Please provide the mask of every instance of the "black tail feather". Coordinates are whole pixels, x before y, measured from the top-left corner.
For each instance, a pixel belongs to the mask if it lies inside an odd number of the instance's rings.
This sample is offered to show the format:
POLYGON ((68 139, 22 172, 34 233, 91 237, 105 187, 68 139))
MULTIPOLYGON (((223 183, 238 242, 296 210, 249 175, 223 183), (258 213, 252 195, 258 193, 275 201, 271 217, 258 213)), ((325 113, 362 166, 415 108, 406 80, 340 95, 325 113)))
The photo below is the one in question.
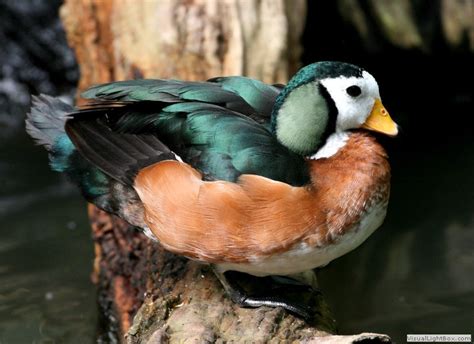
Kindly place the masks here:
POLYGON ((101 118, 87 120, 73 119, 68 121, 66 125, 66 132, 83 157, 84 157, 112 178, 124 184, 133 186, 135 176, 141 168, 163 160, 176 160, 175 154, 155 136, 149 135, 139 135, 113 132, 108 126, 104 124, 101 118))
POLYGON ((73 107, 56 98, 45 95, 40 95, 38 96, 33 96, 32 107, 25 120, 26 126, 26 130, 30 136, 34 138, 37 143, 45 146, 48 151, 50 151, 58 136, 62 135, 65 131, 64 127, 68 114, 74 111, 73 107))

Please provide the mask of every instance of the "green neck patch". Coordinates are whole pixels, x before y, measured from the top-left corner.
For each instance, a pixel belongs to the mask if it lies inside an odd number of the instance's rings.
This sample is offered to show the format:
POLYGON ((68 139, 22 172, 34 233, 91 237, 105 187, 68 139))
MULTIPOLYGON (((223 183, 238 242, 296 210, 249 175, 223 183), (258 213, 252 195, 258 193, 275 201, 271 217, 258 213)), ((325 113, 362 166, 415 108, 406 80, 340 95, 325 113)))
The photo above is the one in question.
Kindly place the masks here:
POLYGON ((324 132, 328 123, 329 113, 328 106, 324 98, 319 91, 318 82, 310 82, 296 88, 289 93, 277 113, 275 130, 277 138, 281 143, 293 152, 303 155, 308 155, 314 152, 319 146, 324 132))

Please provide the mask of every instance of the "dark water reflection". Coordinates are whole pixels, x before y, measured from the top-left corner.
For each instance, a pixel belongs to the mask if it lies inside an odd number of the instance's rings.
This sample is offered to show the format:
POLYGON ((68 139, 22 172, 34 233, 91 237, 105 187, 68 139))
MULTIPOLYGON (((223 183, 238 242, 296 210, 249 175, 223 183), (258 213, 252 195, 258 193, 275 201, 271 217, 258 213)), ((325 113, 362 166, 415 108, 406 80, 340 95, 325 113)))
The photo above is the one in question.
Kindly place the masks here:
POLYGON ((39 147, 34 147, 24 133, 18 133, 15 139, 3 141, 0 153, 0 220, 2 224, 0 230, 0 343, 94 343, 97 319, 95 289, 89 278, 93 256, 92 244, 85 211, 85 203, 74 189, 56 174, 49 171, 46 162, 46 154, 41 151, 39 147))

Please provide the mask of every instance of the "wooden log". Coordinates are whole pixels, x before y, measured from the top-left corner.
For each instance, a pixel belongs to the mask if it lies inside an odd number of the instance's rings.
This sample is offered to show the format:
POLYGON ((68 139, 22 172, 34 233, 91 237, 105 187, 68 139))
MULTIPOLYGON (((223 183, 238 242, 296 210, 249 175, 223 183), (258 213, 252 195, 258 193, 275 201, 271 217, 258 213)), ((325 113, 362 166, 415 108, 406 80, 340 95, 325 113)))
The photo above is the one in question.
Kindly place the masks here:
MULTIPOLYGON (((302 50, 299 41, 304 25, 306 5, 304 0, 172 0, 150 1, 120 0, 66 0, 60 11, 69 42, 76 54, 81 73, 78 92, 94 84, 133 78, 177 78, 189 80, 201 80, 220 75, 247 75, 269 82, 284 82, 299 66, 299 58, 302 50)), ((115 331, 121 340, 131 343, 240 341, 249 342, 312 341, 335 332, 335 323, 321 295, 317 294, 310 295, 310 300, 320 312, 313 324, 308 324, 280 309, 241 309, 230 301, 208 267, 169 253, 121 220, 90 205, 89 210, 95 247, 94 280, 99 286, 101 306, 108 319, 109 330, 115 331)), ((359 338, 376 338, 389 342, 389 337, 369 334, 362 337, 333 337, 336 342, 351 342, 359 338)))

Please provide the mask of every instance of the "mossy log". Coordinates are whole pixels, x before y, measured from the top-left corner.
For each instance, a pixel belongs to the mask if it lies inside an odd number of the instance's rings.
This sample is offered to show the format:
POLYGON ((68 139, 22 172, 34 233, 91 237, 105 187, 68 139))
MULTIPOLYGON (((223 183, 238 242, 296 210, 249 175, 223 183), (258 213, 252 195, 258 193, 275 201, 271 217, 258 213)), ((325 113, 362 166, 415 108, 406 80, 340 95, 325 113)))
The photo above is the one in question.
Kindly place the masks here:
MULTIPOLYGON (((247 75, 269 82, 284 82, 298 67, 301 50, 299 39, 304 27, 306 4, 304 0, 198 0, 188 1, 80 0, 66 0, 60 12, 69 42, 75 52, 81 71, 78 92, 94 84, 133 78, 177 78, 189 80, 202 80, 219 75, 247 75)), ((371 334, 352 336, 331 336, 335 331, 335 323, 321 295, 311 295, 310 300, 319 312, 313 323, 307 323, 279 309, 264 308, 252 309, 240 308, 231 302, 208 267, 164 251, 161 247, 121 220, 90 205, 89 210, 95 248, 95 258, 93 278, 99 288, 99 300, 111 331, 115 332, 120 340, 130 343, 187 342, 314 342, 324 339, 333 343, 347 343, 361 340, 390 341, 387 336, 371 334)))

